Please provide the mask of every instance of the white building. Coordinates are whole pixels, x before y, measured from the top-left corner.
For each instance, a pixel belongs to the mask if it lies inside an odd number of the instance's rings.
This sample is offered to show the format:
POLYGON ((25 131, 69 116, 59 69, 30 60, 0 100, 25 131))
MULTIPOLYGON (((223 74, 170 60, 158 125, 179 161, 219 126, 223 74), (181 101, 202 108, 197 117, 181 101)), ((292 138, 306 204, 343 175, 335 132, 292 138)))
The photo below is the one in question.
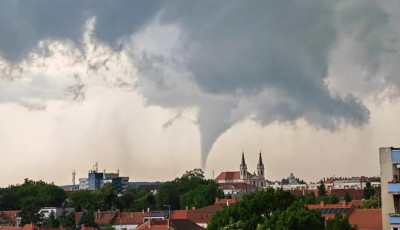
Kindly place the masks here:
POLYGON ((39 213, 43 213, 44 217, 45 218, 49 218, 51 212, 53 212, 56 218, 58 218, 64 215, 71 215, 69 214, 74 213, 75 209, 74 208, 66 207, 68 208, 56 207, 44 207, 39 210, 39 213))
POLYGON ((89 188, 89 183, 88 178, 79 178, 79 190, 88 190, 89 188))
POLYGON ((259 161, 257 165, 257 173, 252 174, 247 171, 247 165, 245 161, 244 154, 243 152, 242 154, 242 158, 240 166, 240 171, 228 172, 222 172, 216 179, 219 184, 223 184, 244 183, 249 184, 254 186, 258 188, 261 188, 268 187, 268 183, 265 179, 265 173, 264 175, 265 170, 262 158, 261 152, 260 151, 259 157, 259 161))

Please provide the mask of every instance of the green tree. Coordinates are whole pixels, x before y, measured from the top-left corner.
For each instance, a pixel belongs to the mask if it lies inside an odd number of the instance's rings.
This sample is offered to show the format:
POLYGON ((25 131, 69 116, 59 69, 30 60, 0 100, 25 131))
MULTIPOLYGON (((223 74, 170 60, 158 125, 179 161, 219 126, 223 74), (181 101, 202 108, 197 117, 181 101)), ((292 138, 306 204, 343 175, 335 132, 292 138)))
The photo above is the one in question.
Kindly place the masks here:
POLYGON ((380 208, 381 206, 381 198, 380 194, 376 194, 372 196, 367 200, 364 200, 361 206, 363 209, 380 208))
POLYGON ((348 203, 352 201, 353 200, 351 196, 350 196, 348 192, 347 191, 343 198, 343 200, 344 200, 348 203))
POLYGON ((317 204, 318 202, 315 196, 315 193, 314 192, 311 192, 307 193, 304 197, 304 203, 307 204, 317 204))
POLYGON ((244 222, 240 220, 236 222, 234 222, 232 218, 230 218, 229 223, 227 226, 221 228, 220 230, 241 230, 245 229, 245 224, 244 222))
POLYGON ((20 187, 20 186, 11 185, 8 187, 4 188, 0 188, 0 210, 17 210, 21 209, 22 205, 21 207, 20 197, 17 194, 17 192, 20 187))
POLYGON ((95 221, 94 217, 94 213, 93 209, 91 209, 87 212, 84 225, 88 227, 98 228, 98 224, 95 221))
POLYGON ((59 221, 59 226, 69 227, 71 228, 75 228, 75 222, 74 213, 70 213, 69 215, 65 215, 65 214, 58 219, 59 221))
POLYGON ((96 210, 101 208, 102 197, 100 195, 99 191, 77 190, 79 191, 75 191, 71 192, 68 196, 67 203, 70 206, 75 208, 75 211, 79 212, 88 209, 92 209, 96 210))
POLYGON ((172 181, 166 182, 159 187, 156 202, 159 209, 163 208, 163 205, 170 205, 172 209, 183 209, 187 206, 192 206, 201 207, 213 204, 216 197, 223 198, 223 194, 218 188, 217 183, 213 180, 206 180, 204 177, 204 172, 200 169, 193 169, 195 170, 188 171, 179 178, 172 181))
POLYGON ((46 229, 47 228, 58 228, 59 226, 59 222, 56 217, 54 212, 52 211, 51 211, 48 218, 44 221, 46 229))
POLYGON ((217 211, 206 229, 216 230, 227 226, 230 224, 242 221, 246 230, 253 230, 266 219, 270 218, 271 214, 277 211, 281 211, 287 209, 296 199, 289 191, 285 191, 281 189, 274 190, 273 188, 269 188, 265 191, 261 191, 249 194, 244 194, 241 201, 232 206, 225 206, 222 211, 217 211))
POLYGON ((114 183, 106 183, 101 187, 100 191, 100 195, 102 199, 103 203, 103 210, 112 210, 113 208, 114 201, 117 197, 118 194, 117 189, 114 183))
POLYGON ((131 211, 140 211, 143 209, 151 208, 149 209, 151 210, 155 209, 157 208, 156 204, 156 200, 155 196, 151 193, 148 193, 146 194, 135 201, 131 209, 131 211))
POLYGON ((334 219, 327 220, 326 230, 356 230, 358 229, 356 226, 354 227, 351 226, 349 222, 348 216, 343 217, 341 213, 336 213, 334 219))
POLYGON ((375 193, 375 189, 372 187, 370 182, 368 182, 370 181, 366 182, 366 186, 364 188, 363 193, 364 199, 370 199, 370 197, 372 197, 375 193))
POLYGON ((319 211, 315 210, 311 210, 306 207, 303 202, 296 202, 285 210, 280 210, 272 213, 271 218, 263 224, 259 225, 258 229, 263 230, 271 229, 284 230, 324 230, 324 219, 319 211))
POLYGON ((218 189, 219 191, 218 184, 214 181, 210 181, 210 183, 202 185, 197 186, 196 188, 189 191, 184 194, 180 197, 180 207, 182 208, 186 206, 191 207, 195 206, 196 207, 203 207, 211 204, 215 202, 215 194, 216 196, 218 189))
MULTIPOLYGON (((64 201, 66 197, 65 193, 62 189, 58 187, 53 184, 48 184, 42 181, 36 181, 25 179, 23 185, 9 186, 9 189, 3 190, 3 195, 0 199, 4 201, 7 197, 12 199, 15 201, 14 208, 20 209, 22 210, 21 215, 22 218, 21 223, 24 224, 29 223, 33 223, 39 225, 43 224, 43 214, 38 212, 42 207, 49 206, 61 206, 64 201), (15 194, 13 195, 8 194, 11 190, 15 194)), ((8 207, 9 203, 5 202, 8 207)))
POLYGON ((318 197, 326 196, 327 194, 325 186, 323 181, 321 179, 320 184, 320 186, 318 186, 318 197))
POLYGON ((318 202, 323 201, 324 201, 325 204, 335 204, 339 203, 339 201, 338 197, 334 194, 330 194, 330 195, 318 197, 318 202))
POLYGON ((40 211, 40 207, 36 206, 38 205, 29 204, 24 206, 23 207, 21 211, 21 225, 24 226, 25 224, 29 224, 32 223, 36 225, 41 226, 43 222, 44 218, 44 217, 43 213, 39 212, 40 211))

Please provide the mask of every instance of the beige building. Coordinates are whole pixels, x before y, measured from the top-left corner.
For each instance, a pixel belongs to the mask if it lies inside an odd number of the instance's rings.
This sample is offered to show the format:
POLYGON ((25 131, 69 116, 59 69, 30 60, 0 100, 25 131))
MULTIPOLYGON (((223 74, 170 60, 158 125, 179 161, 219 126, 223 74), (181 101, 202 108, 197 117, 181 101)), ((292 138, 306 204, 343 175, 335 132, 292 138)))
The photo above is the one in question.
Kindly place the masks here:
POLYGON ((400 230, 400 148, 386 147, 379 149, 380 166, 381 186, 382 208, 382 220, 383 230, 400 230))
POLYGON ((226 172, 222 172, 216 179, 218 183, 218 184, 237 183, 244 183, 249 184, 257 188, 261 188, 268 187, 268 184, 265 178, 265 170, 262 158, 261 150, 259 156, 259 161, 257 165, 257 174, 255 171, 252 175, 251 173, 247 171, 247 165, 245 161, 244 153, 242 153, 242 157, 240 167, 240 171, 226 172))

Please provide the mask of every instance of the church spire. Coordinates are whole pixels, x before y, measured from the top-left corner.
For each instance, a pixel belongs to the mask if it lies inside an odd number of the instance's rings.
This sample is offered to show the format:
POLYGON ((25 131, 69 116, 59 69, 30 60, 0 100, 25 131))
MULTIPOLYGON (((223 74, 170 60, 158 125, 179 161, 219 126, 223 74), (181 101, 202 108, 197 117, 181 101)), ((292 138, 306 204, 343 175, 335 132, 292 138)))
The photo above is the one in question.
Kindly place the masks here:
POLYGON ((261 151, 260 149, 259 157, 259 161, 258 165, 263 165, 262 158, 261 151))
POLYGON ((263 164, 261 151, 260 149, 259 157, 259 161, 257 165, 257 173, 260 178, 264 178, 265 177, 264 172, 265 168, 264 170, 264 164, 263 164))
POLYGON ((242 153, 242 158, 240 166, 240 177, 242 180, 246 180, 248 179, 247 170, 247 166, 245 162, 244 153, 243 151, 242 153))

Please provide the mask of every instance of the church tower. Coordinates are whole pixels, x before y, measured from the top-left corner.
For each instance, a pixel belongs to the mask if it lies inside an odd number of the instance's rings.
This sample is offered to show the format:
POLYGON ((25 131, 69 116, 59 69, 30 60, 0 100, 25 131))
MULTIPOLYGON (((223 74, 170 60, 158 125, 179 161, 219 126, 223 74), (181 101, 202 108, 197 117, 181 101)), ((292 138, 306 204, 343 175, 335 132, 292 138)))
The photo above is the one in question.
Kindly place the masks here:
POLYGON ((240 179, 245 180, 249 179, 248 178, 247 171, 247 166, 245 162, 244 153, 243 151, 242 153, 242 160, 240 166, 240 179))
POLYGON ((261 151, 260 149, 259 157, 259 161, 257 165, 257 171, 258 177, 263 179, 265 178, 264 171, 264 165, 262 159, 261 151))

